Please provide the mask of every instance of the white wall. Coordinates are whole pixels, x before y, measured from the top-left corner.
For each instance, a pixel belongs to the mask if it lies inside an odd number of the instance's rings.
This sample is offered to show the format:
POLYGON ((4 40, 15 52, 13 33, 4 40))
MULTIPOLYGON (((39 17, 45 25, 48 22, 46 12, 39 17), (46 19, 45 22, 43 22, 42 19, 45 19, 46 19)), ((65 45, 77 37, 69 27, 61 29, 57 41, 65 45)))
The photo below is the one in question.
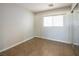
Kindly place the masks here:
POLYGON ((74 11, 74 12, 72 15, 73 20, 72 18, 73 21, 73 33, 72 37, 73 41, 73 44, 78 45, 79 45, 79 4, 78 4, 74 11))
POLYGON ((1 20, 2 19, 4 19, 2 17, 3 13, 2 15, 2 5, 0 5, 0 45, 0 49, 1 49, 3 48, 2 43, 3 43, 2 39, 3 41, 2 36, 3 36, 2 29, 3 25, 2 27, 2 22, 3 20, 1 20))
POLYGON ((75 45, 79 45, 79 13, 73 13, 73 34, 72 39, 73 37, 73 42, 75 45))
POLYGON ((49 11, 38 13, 35 15, 35 30, 36 28, 35 32, 36 31, 35 35, 39 37, 43 37, 46 38, 57 41, 68 43, 72 43, 72 40, 70 34, 69 35, 70 29, 70 24, 71 20, 68 19, 70 19, 69 15, 64 15, 64 27, 43 27, 43 17, 46 16, 52 15, 63 14, 67 14, 71 11, 70 10, 67 6, 67 8, 63 8, 49 11))
POLYGON ((28 40, 28 38, 30 38, 34 36, 34 32, 33 17, 33 13, 30 11, 21 7, 16 4, 9 4, 5 3, 7 4, 0 4, 0 50, 6 49, 7 48, 13 45, 15 45, 15 44, 24 40, 28 40))

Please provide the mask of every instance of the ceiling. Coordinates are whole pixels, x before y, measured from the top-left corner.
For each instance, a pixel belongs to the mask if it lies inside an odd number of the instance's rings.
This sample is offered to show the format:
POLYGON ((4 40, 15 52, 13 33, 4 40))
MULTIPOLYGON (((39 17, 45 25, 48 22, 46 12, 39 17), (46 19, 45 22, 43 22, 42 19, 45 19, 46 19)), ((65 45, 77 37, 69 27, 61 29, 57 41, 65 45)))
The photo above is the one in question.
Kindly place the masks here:
POLYGON ((53 6, 49 7, 48 5, 52 3, 20 3, 19 6, 21 6, 30 10, 34 12, 37 12, 49 10, 58 8, 67 7, 72 5, 72 3, 53 3, 53 6))

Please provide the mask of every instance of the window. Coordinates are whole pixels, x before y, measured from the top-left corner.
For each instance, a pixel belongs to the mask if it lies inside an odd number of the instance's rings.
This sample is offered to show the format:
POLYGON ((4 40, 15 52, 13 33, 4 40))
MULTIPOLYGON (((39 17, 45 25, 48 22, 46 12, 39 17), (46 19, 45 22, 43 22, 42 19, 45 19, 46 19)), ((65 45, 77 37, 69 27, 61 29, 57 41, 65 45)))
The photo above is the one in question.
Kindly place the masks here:
POLYGON ((63 26, 63 15, 59 15, 57 16, 52 16, 44 17, 43 20, 43 25, 44 27, 57 26, 63 26))

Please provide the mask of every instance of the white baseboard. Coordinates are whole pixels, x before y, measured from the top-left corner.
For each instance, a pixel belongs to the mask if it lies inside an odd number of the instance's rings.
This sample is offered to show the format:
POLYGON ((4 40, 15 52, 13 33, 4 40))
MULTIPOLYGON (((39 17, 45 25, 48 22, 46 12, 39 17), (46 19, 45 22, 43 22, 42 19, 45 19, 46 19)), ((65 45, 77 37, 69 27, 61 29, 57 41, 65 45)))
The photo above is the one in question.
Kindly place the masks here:
MULTIPOLYGON (((35 37, 47 39, 48 40, 56 41, 65 43, 70 44, 72 43, 64 41, 59 40, 55 40, 50 38, 38 36, 34 36, 34 37, 31 37, 24 40, 13 45, 2 50, 0 50, 0 52, 6 51, 7 50, 20 44, 22 44, 22 43, 27 41, 35 37)), ((78 45, 79 47, 79 44, 75 43, 74 44, 74 45, 78 45)))
POLYGON ((75 45, 79 46, 79 43, 72 43, 75 45))
POLYGON ((59 40, 54 39, 46 37, 39 36, 35 36, 35 37, 42 38, 49 40, 60 42, 68 44, 71 44, 71 42, 70 42, 59 40))
POLYGON ((12 46, 5 48, 2 50, 0 50, 0 52, 6 51, 7 50, 20 44, 22 44, 22 43, 27 41, 35 37, 29 37, 31 38, 27 38, 24 40, 12 45, 12 46))
POLYGON ((51 38, 39 36, 34 36, 36 37, 45 39, 55 41, 64 43, 69 44, 73 44, 79 46, 79 43, 74 43, 65 41, 53 39, 51 38))

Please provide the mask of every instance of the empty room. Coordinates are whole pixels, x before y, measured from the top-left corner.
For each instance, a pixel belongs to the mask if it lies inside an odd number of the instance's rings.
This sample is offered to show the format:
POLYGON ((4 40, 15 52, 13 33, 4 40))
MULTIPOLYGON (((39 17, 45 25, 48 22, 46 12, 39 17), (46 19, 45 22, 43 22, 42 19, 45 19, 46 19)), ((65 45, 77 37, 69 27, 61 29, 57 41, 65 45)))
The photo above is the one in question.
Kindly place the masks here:
POLYGON ((0 3, 0 56, 79 56, 79 3, 0 3))

